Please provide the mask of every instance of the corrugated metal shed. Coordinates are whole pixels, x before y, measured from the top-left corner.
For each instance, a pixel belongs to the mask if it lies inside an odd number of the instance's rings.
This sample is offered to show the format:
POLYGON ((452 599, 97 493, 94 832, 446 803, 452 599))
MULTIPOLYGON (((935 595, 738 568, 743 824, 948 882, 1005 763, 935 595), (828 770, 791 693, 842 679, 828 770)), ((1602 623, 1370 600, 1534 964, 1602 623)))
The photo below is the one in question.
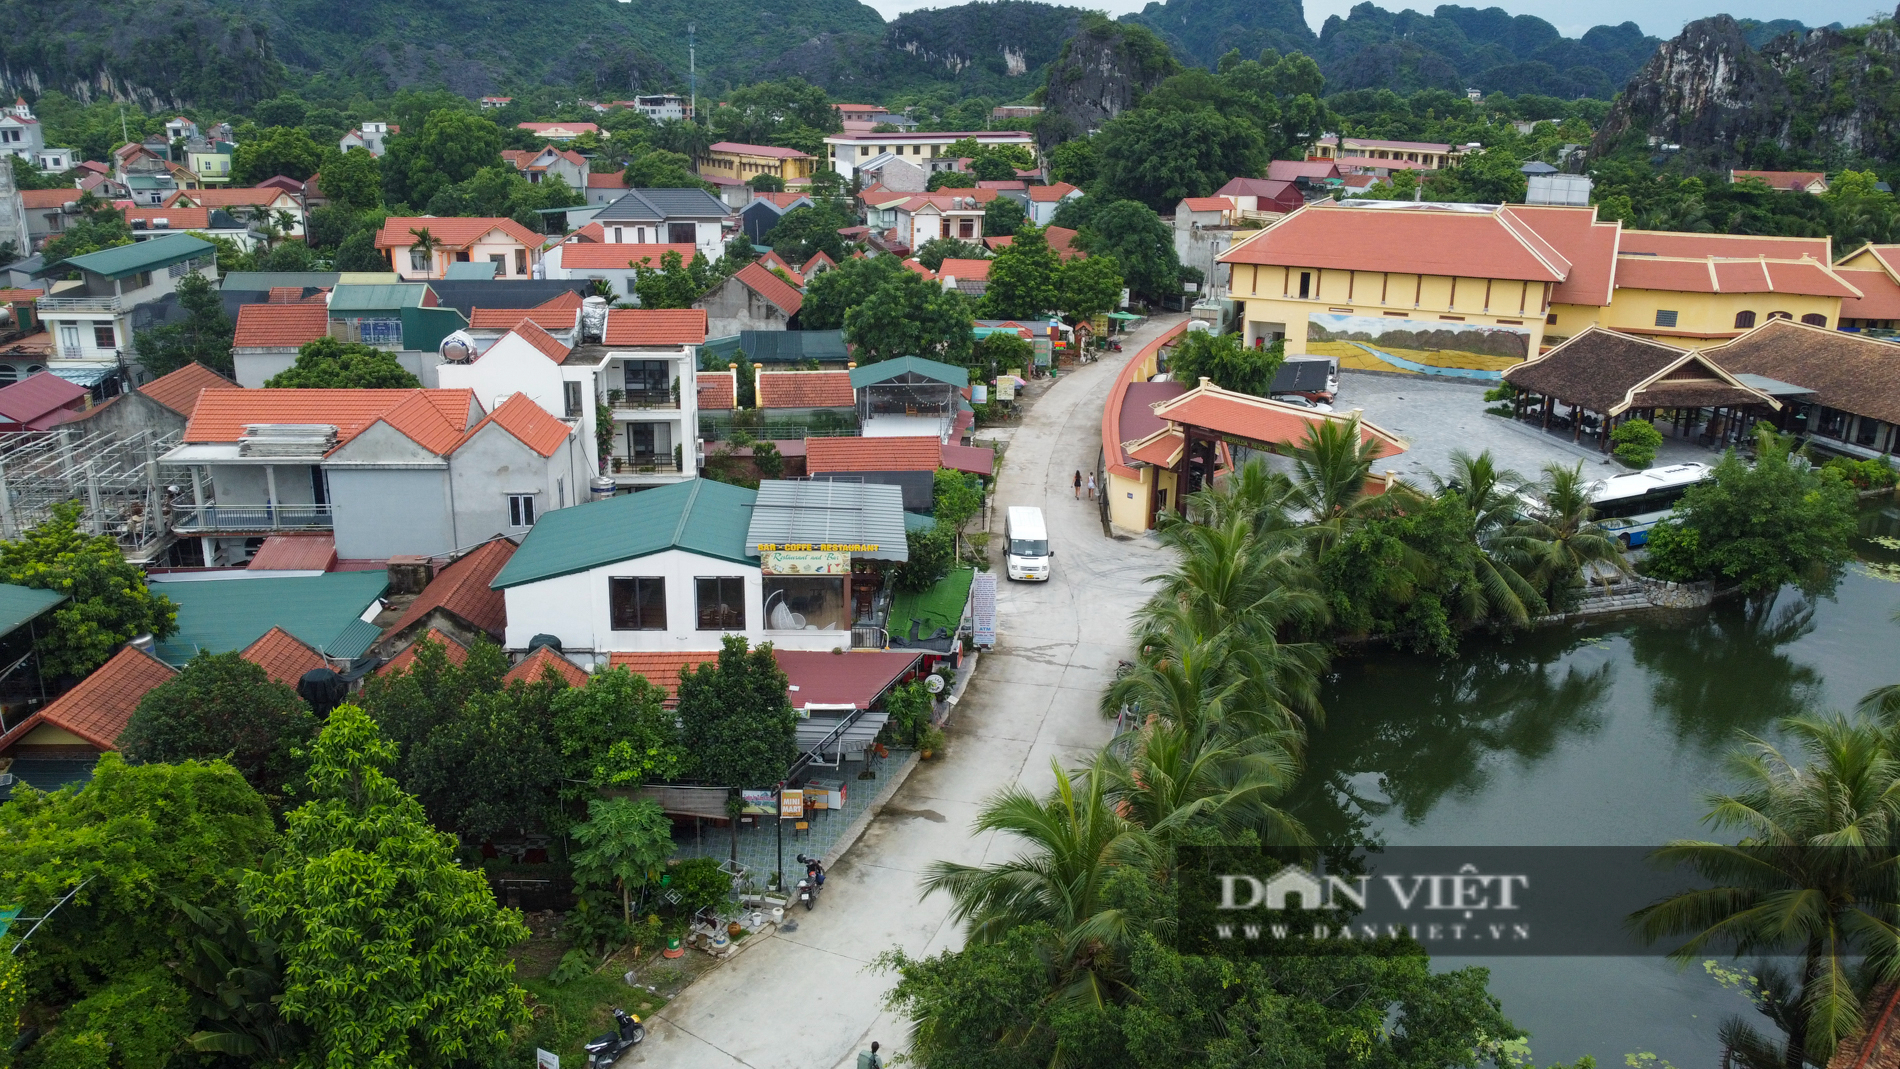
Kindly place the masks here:
POLYGON ((903 562, 908 556, 901 487, 872 484, 819 481, 809 482, 766 480, 761 482, 746 536, 746 553, 756 555, 760 545, 875 545, 876 550, 852 550, 853 557, 903 562))
POLYGON ((955 386, 960 389, 969 385, 968 369, 916 356, 905 356, 864 365, 851 370, 850 375, 853 389, 861 389, 869 385, 890 380, 908 374, 914 374, 929 380, 955 386))
POLYGON ((67 595, 54 591, 0 583, 0 637, 7 635, 65 600, 67 595))
POLYGON ((556 510, 543 515, 490 586, 497 589, 565 575, 674 548, 744 564, 753 564, 745 541, 754 506, 754 491, 705 479, 693 479, 663 487, 556 510))
POLYGON ((421 307, 428 287, 423 282, 367 285, 336 285, 328 305, 332 316, 370 312, 392 312, 404 308, 421 307))

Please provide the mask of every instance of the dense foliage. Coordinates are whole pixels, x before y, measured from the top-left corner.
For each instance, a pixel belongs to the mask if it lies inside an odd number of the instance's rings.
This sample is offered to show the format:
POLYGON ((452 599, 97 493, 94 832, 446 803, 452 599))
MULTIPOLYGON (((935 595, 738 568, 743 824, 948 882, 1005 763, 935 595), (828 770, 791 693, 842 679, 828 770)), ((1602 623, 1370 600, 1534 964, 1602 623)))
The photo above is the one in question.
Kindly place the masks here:
POLYGON ((76 501, 55 505, 51 514, 17 540, 0 543, 0 582, 63 593, 69 599, 38 620, 33 644, 44 677, 82 677, 109 659, 125 643, 143 633, 162 640, 176 630, 177 605, 149 588, 144 572, 127 562, 111 534, 87 535, 77 528, 83 506, 76 501))
POLYGON ((161 376, 195 361, 229 377, 235 372, 231 350, 236 326, 225 312, 219 292, 206 277, 193 271, 179 279, 176 288, 178 304, 185 314, 182 320, 135 333, 134 347, 139 362, 151 375, 161 376))
POLYGON ((415 388, 421 385, 419 380, 400 363, 393 352, 361 343, 340 341, 333 337, 325 336, 303 344, 293 365, 265 382, 267 388, 415 388))
POLYGON ((278 803, 303 780, 305 748, 316 733, 317 721, 293 688, 268 678, 263 669, 234 652, 214 653, 206 651, 189 661, 178 675, 146 693, 119 739, 120 748, 133 760, 143 763, 226 758, 261 796, 278 803))
POLYGON ((1169 361, 1169 369, 1175 380, 1191 389, 1197 387, 1203 377, 1224 389, 1264 397, 1271 393, 1272 382, 1284 358, 1284 345, 1280 343, 1264 348, 1248 348, 1239 334, 1216 334, 1206 331, 1190 330, 1183 335, 1173 349, 1169 361))

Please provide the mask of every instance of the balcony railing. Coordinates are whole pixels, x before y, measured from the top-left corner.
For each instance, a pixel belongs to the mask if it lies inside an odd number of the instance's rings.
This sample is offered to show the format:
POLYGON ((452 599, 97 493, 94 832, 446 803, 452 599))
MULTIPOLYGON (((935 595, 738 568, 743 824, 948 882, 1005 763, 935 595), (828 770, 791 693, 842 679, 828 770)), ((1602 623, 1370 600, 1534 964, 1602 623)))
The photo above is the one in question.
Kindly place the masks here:
POLYGON ((615 410, 644 410, 667 409, 676 410, 681 406, 677 392, 667 391, 631 391, 609 390, 607 401, 609 407, 615 410))
POLYGON ((118 295, 104 296, 68 297, 41 297, 36 302, 36 308, 40 313, 85 312, 118 313, 124 311, 124 302, 118 295))
POLYGON ((172 521, 173 532, 180 535, 203 535, 221 533, 318 530, 327 530, 333 527, 331 506, 327 504, 227 505, 208 504, 203 506, 184 506, 175 508, 172 521))
POLYGON ((655 453, 629 456, 616 454, 609 457, 609 473, 615 475, 631 475, 676 473, 681 470, 681 463, 672 453, 662 454, 655 453))

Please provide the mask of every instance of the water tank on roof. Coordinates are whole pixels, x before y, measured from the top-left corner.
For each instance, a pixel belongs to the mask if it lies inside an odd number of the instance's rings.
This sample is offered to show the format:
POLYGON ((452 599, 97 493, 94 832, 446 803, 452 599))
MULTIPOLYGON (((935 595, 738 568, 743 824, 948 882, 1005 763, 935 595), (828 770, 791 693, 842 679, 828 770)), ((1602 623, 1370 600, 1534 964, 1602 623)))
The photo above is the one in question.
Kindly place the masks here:
POLYGON ((462 364, 472 361, 477 354, 478 347, 474 338, 463 330, 456 330, 444 337, 439 347, 440 354, 446 362, 462 364))
POLYGON ((591 296, 584 299, 581 314, 582 337, 584 341, 601 342, 604 336, 604 328, 607 316, 608 304, 604 298, 597 296, 591 296))
POLYGON ((557 653, 562 652, 562 643, 558 637, 550 634, 542 633, 532 637, 529 643, 528 650, 530 654, 536 649, 546 647, 557 653))

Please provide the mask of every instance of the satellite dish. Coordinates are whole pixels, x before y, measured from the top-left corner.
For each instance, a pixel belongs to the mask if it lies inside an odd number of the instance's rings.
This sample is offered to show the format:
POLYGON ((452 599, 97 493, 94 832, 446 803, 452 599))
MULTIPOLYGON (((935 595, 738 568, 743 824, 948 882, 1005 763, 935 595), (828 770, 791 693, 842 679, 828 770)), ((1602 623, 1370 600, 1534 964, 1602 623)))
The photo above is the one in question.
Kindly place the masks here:
POLYGON ((446 361, 454 363, 466 363, 473 359, 477 352, 477 344, 474 338, 464 331, 457 330, 445 336, 439 347, 440 354, 446 361))
POLYGON ((941 675, 932 674, 926 677, 925 685, 928 692, 935 694, 942 692, 945 684, 941 675))

